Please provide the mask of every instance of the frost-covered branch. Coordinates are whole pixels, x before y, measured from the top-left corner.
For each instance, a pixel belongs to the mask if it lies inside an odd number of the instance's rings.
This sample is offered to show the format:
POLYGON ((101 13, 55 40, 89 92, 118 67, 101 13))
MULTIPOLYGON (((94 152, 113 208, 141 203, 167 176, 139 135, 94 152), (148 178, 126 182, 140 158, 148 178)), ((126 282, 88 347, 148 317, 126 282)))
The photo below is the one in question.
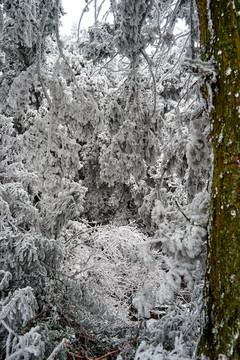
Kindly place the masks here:
MULTIPOLYGON (((76 80, 74 72, 68 61, 68 60, 65 55, 63 50, 63 46, 61 40, 60 41, 59 26, 59 16, 60 0, 56 0, 56 10, 55 14, 56 28, 56 35, 57 43, 59 51, 60 57, 62 58, 66 65, 71 75, 72 80, 74 83, 76 87, 80 92, 85 101, 90 100, 91 103, 93 107, 97 112, 98 109, 98 105, 93 97, 90 93, 79 87, 79 86, 76 80)), ((93 0, 89 1, 91 2, 93 0)), ((90 3, 86 4, 89 5, 89 4, 90 3)))
POLYGON ((199 59, 195 59, 185 58, 183 64, 183 68, 192 73, 199 76, 204 75, 204 77, 209 76, 211 77, 214 82, 216 78, 216 73, 214 69, 214 64, 211 62, 205 62, 199 59))
POLYGON ((63 350, 65 347, 66 349, 66 346, 68 342, 69 341, 65 338, 63 339, 62 339, 61 343, 58 344, 50 355, 47 359, 48 360, 53 360, 59 352, 63 350))
POLYGON ((119 54, 117 53, 115 53, 105 64, 100 67, 100 69, 96 69, 98 70, 94 73, 93 74, 92 76, 98 75, 101 71, 102 69, 106 68, 109 63, 119 54))
POLYGON ((77 34, 78 38, 78 42, 80 38, 80 30, 82 19, 84 15, 85 12, 89 9, 89 5, 93 2, 93 0, 89 0, 83 9, 81 15, 79 19, 78 26, 77 34))
POLYGON ((49 108, 51 108, 52 103, 43 79, 42 75, 41 66, 42 50, 43 34, 47 19, 49 14, 51 10, 50 4, 51 4, 50 0, 47 4, 47 7, 44 9, 42 18, 40 22, 39 34, 37 44, 37 69, 39 81, 42 87, 43 92, 45 97, 47 100, 49 108))
POLYGON ((0 321, 6 318, 11 310, 12 310, 16 303, 25 296, 29 294, 32 290, 30 287, 28 287, 24 289, 20 289, 15 296, 11 299, 7 305, 3 306, 3 307, 0 313, 0 321))
POLYGON ((0 270, 0 276, 2 275, 3 277, 0 282, 0 291, 4 289, 7 285, 8 287, 9 282, 12 278, 12 274, 10 272, 2 270, 0 270))
POLYGON ((1 324, 5 327, 6 331, 7 329, 9 333, 15 336, 18 336, 16 332, 8 325, 6 321, 2 319, 1 321, 0 319, 1 324))
POLYGON ((153 108, 152 112, 151 117, 153 117, 156 111, 156 104, 157 98, 156 100, 157 95, 156 86, 156 82, 155 77, 153 72, 152 67, 151 61, 147 54, 145 50, 141 50, 141 52, 145 59, 148 65, 150 74, 151 74, 152 79, 153 83, 153 108))
POLYGON ((1 0, 0 5, 0 37, 2 34, 4 26, 4 22, 3 9, 3 5, 2 0, 1 0))

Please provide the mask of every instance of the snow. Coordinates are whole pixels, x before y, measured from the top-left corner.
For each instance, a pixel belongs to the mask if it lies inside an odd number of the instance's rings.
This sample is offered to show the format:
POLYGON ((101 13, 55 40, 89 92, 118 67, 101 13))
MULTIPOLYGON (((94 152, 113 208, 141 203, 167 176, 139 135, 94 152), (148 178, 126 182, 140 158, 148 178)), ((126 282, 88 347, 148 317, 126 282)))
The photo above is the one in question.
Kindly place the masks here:
MULTIPOLYGON (((43 32, 41 74, 41 82, 36 70, 34 53, 29 55, 32 44, 35 50, 41 17, 28 19, 23 16, 25 33, 19 34, 20 21, 16 18, 12 30, 3 41, 9 51, 2 76, 3 82, 0 123, 3 148, 0 148, 1 161, 0 209, 3 214, 0 227, 4 262, 11 271, 0 270, 0 287, 4 295, 0 302, 2 308, 0 321, 4 329, 2 340, 9 359, 21 357, 24 351, 41 359, 51 358, 66 345, 65 336, 83 352, 78 336, 97 335, 105 345, 123 350, 117 359, 133 357, 137 360, 187 360, 194 352, 199 334, 199 325, 205 267, 208 212, 212 165, 212 152, 210 144, 210 126, 205 103, 200 90, 207 75, 210 107, 212 106, 212 83, 217 79, 213 64, 185 57, 190 53, 189 33, 182 28, 183 20, 174 22, 179 10, 181 16, 185 16, 185 10, 176 8, 180 3, 159 2, 159 6, 152 6, 153 1, 116 1, 115 17, 118 22, 116 28, 99 22, 89 33, 83 32, 80 43, 70 36, 65 44, 43 32), (138 346, 129 341, 138 329, 138 346), (47 313, 38 314, 38 303, 41 309, 47 307, 47 313), (20 51, 17 45, 21 40, 24 45, 20 51), (33 288, 24 288, 28 282, 33 288), (32 326, 24 328, 30 320, 32 326), (175 37, 176 30, 183 32, 175 37), (12 62, 18 65, 13 71, 12 62), (46 93, 51 101, 46 102, 46 93), (37 31, 31 38, 31 31, 37 31), (11 286, 23 286, 16 289, 11 286)), ((70 32, 70 22, 77 21, 85 4, 63 0, 70 21, 63 17, 63 32, 70 32)), ((49 15, 46 31, 54 30, 55 22, 49 15)), ((93 9, 83 17, 93 23, 93 9)), ((224 140, 222 131, 218 137, 219 144, 224 140)), ((209 12, 209 26, 212 32, 212 25, 209 12)), ((225 74, 231 75, 230 67, 225 74)), ((233 209, 230 215, 237 216, 233 209)))
POLYGON ((223 130, 222 130, 219 136, 218 140, 219 144, 221 144, 223 140, 223 130))
POLYGON ((228 68, 226 71, 226 76, 230 76, 232 72, 231 68, 228 68))

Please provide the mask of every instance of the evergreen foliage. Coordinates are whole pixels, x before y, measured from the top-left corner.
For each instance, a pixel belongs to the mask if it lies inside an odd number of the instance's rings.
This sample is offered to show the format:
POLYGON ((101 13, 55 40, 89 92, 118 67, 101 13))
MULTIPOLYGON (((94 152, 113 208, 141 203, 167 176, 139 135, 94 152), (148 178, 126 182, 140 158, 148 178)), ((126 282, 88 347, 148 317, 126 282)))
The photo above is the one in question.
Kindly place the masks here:
POLYGON ((111 352, 120 359, 185 359, 193 355, 198 337, 203 275, 205 268, 208 208, 212 158, 207 110, 200 91, 206 77, 214 74, 198 60, 196 13, 192 1, 125 0, 109 2, 114 23, 99 20, 102 4, 90 1, 86 6, 95 6, 95 24, 86 31, 78 31, 78 36, 63 42, 59 34, 59 19, 63 11, 59 1, 26 0, 13 2, 5 0, 3 7, 3 24, 1 33, 0 122, 0 239, 0 284, 1 298, 0 321, 0 357, 8 359, 63 359, 77 355, 96 358, 111 352), (178 35, 177 24, 178 19, 185 19, 187 25, 178 35))

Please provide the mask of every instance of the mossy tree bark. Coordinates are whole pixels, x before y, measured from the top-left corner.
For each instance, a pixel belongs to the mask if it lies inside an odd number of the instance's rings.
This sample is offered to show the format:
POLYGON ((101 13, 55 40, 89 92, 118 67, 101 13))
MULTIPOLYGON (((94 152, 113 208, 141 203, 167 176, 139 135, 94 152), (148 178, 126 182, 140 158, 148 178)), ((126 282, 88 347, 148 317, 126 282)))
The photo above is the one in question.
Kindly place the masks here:
MULTIPOLYGON (((236 360, 240 359, 240 0, 197 0, 200 26, 200 37, 202 57, 203 61, 214 61, 216 76, 216 82, 212 87, 212 108, 208 102, 211 124, 213 149, 214 155, 214 166, 210 212, 207 269, 205 283, 204 323, 198 350, 198 354, 203 354, 212 360, 219 359, 227 359, 236 360)), ((204 93, 209 95, 209 89, 207 85, 204 93)))

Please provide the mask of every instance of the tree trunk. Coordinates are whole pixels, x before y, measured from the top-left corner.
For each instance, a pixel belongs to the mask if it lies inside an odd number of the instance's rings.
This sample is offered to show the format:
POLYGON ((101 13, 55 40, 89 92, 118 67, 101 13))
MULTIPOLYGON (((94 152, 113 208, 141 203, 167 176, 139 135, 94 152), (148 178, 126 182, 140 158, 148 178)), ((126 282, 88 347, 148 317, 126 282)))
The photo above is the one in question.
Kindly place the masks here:
POLYGON ((240 359, 240 226, 240 4, 239 0, 197 0, 200 26, 200 36, 202 59, 206 61, 214 61, 216 76, 216 83, 203 89, 203 93, 208 95, 208 100, 212 94, 212 105, 208 102, 211 124, 212 140, 214 156, 214 165, 209 224, 208 255, 205 282, 204 322, 198 350, 198 354, 203 354, 211 360, 220 359, 240 359))

